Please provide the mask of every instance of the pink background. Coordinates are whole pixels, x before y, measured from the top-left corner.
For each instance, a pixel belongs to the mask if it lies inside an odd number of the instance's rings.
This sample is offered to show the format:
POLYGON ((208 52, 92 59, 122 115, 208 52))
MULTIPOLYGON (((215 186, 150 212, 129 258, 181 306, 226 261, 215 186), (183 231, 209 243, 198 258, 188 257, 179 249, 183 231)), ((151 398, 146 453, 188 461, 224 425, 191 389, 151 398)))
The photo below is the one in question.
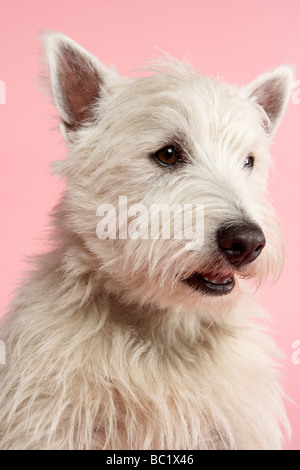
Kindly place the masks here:
MULTIPOLYGON (((200 70, 212 76, 220 76, 232 83, 246 84, 259 74, 284 62, 296 65, 296 79, 300 79, 300 0, 71 0, 0 0, 0 79, 6 83, 6 104, 0 104, 0 195, 1 215, 0 248, 1 269, 0 276, 0 306, 3 313, 17 283, 26 267, 25 258, 46 248, 44 238, 48 221, 47 214, 57 199, 63 187, 56 177, 50 177, 49 163, 64 156, 66 152, 58 131, 50 132, 56 125, 54 109, 35 86, 35 77, 40 73, 38 35, 42 28, 54 29, 68 34, 106 63, 116 65, 121 74, 130 75, 131 71, 143 65, 144 61, 159 54, 157 47, 180 59, 186 56, 200 70)), ((282 220, 287 248, 285 269, 279 282, 273 286, 265 286, 260 292, 260 302, 272 314, 276 339, 287 356, 284 379, 287 392, 296 403, 300 404, 300 366, 292 363, 292 343, 300 338, 299 279, 300 251, 299 247, 300 155, 299 133, 300 111, 300 80, 293 101, 291 98, 287 113, 274 139, 275 170, 270 183, 271 196, 282 220)), ((300 408, 290 403, 288 410, 293 429, 293 438, 287 449, 300 449, 300 408)))

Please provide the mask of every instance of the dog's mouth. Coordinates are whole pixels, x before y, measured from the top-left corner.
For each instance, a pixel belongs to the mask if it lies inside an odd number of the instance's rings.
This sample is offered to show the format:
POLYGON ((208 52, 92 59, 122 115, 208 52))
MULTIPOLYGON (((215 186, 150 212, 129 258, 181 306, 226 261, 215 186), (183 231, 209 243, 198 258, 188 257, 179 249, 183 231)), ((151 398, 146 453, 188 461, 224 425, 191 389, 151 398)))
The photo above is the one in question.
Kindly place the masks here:
POLYGON ((235 281, 233 273, 221 274, 214 274, 194 272, 194 273, 183 281, 193 289, 201 292, 208 295, 215 296, 219 296, 229 294, 233 289, 235 285, 235 281))

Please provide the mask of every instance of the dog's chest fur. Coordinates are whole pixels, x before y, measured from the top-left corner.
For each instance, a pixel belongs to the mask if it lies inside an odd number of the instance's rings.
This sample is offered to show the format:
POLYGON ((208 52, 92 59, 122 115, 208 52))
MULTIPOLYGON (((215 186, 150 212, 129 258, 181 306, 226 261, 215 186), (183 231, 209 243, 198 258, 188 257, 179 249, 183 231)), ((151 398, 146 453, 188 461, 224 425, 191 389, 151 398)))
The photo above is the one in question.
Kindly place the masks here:
POLYGON ((280 431, 274 411, 280 408, 276 375, 266 364, 271 363, 275 350, 272 343, 256 325, 236 323, 230 319, 213 324, 191 319, 171 330, 175 320, 170 318, 153 329, 153 335, 144 335, 140 328, 133 329, 127 325, 118 328, 109 322, 103 332, 103 350, 111 352, 99 363, 102 386, 101 396, 104 390, 105 411, 99 400, 99 412, 94 425, 94 446, 101 448, 171 448, 182 449, 275 448, 280 447, 280 431), (103 367, 107 369, 107 376, 103 375, 103 367), (192 327, 194 331, 193 335, 187 330, 192 327))

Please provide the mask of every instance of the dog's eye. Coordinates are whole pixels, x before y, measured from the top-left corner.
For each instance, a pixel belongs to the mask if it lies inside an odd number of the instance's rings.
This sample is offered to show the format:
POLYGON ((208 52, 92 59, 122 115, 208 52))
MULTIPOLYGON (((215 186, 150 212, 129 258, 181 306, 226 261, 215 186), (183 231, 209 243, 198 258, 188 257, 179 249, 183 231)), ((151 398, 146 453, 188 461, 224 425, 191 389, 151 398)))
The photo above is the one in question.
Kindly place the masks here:
POLYGON ((161 149, 153 155, 161 164, 169 166, 174 165, 179 159, 179 154, 172 146, 168 146, 161 149))
POLYGON ((248 155, 246 159, 244 161, 244 168, 251 169, 254 167, 254 160, 255 160, 253 156, 252 155, 248 155))

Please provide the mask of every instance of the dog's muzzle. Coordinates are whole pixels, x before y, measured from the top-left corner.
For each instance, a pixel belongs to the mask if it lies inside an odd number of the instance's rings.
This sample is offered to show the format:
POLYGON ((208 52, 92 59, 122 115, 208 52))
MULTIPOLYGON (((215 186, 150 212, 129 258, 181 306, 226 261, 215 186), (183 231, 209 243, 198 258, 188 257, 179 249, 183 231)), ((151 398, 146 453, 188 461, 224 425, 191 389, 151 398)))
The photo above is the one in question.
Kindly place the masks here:
POLYGON ((234 271, 255 260, 261 254, 266 242, 263 231, 255 223, 244 223, 219 228, 217 233, 217 237, 219 249, 227 266, 231 266, 231 269, 227 267, 223 272, 217 273, 209 273, 196 271, 183 281, 191 288, 207 295, 216 296, 229 294, 235 286, 234 271))

